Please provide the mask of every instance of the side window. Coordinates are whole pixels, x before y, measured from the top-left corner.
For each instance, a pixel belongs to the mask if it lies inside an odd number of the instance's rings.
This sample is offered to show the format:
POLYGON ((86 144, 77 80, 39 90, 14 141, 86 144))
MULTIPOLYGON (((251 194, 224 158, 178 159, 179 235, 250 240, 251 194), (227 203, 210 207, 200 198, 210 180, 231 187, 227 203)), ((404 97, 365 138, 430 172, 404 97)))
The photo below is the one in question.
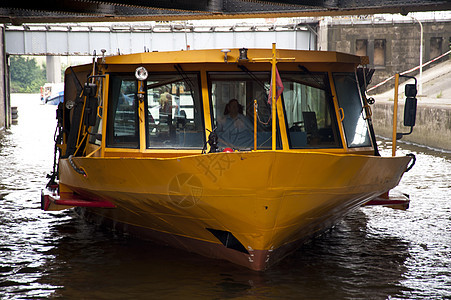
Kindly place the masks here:
POLYGON ((291 148, 324 148, 341 147, 341 143, 339 138, 333 105, 331 100, 327 74, 323 73, 307 74, 298 72, 294 73, 282 72, 281 75, 284 87, 283 96, 286 120, 288 127, 288 133, 291 148))
POLYGON ((163 148, 182 149, 189 148, 202 149, 205 144, 203 118, 198 74, 188 73, 179 74, 163 73, 161 74, 151 74, 147 81, 147 148, 163 148))
POLYGON ((110 84, 107 123, 108 121, 107 136, 107 147, 132 148, 139 148, 139 142, 137 102, 136 96, 137 86, 135 78, 113 75, 110 78, 110 84))
POLYGON ((90 135, 89 142, 100 146, 101 145, 102 135, 102 124, 101 120, 102 120, 100 116, 102 115, 103 103, 103 97, 102 99, 103 91, 103 85, 101 80, 99 86, 98 95, 99 95, 97 99, 98 105, 98 110, 96 113, 96 122, 94 126, 92 127, 91 132, 92 135, 90 135))
POLYGON ((371 142, 369 134, 367 121, 365 120, 364 111, 355 73, 334 73, 333 77, 336 91, 339 105, 343 110, 344 114, 343 124, 348 147, 364 147, 371 146, 371 142))

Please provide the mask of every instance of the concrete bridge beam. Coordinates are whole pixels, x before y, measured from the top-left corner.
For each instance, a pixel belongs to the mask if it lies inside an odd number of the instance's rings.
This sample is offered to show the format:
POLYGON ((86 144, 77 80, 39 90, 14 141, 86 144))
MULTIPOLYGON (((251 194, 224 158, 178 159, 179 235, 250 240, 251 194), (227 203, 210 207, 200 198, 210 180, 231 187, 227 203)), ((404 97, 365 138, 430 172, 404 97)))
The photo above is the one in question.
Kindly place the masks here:
POLYGON ((11 122, 10 119, 10 109, 9 86, 9 78, 7 58, 6 54, 5 35, 5 29, 4 25, 0 24, 0 129, 7 128, 9 127, 11 122))
POLYGON ((61 69, 61 57, 59 56, 46 56, 46 76, 47 82, 52 83, 60 83, 62 82, 61 69))

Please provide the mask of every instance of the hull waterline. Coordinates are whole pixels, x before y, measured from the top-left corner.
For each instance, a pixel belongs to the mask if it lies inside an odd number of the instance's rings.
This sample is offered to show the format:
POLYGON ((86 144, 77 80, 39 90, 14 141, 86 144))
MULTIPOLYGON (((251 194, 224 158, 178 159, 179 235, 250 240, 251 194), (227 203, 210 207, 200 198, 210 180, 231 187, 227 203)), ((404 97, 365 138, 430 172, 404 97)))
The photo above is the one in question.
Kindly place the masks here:
POLYGON ((86 176, 82 176, 76 172, 67 160, 60 160, 62 175, 60 182, 62 190, 69 189, 86 198, 112 202, 116 208, 84 208, 89 214, 121 228, 169 245, 210 257, 224 259, 254 270, 264 270, 297 248, 298 245, 333 225, 346 214, 397 185, 410 159, 311 153, 280 153, 268 151, 264 153, 219 153, 211 155, 199 155, 170 159, 118 159, 74 158, 74 162, 86 171, 86 176), (155 169, 168 171, 162 173, 151 175, 155 169))

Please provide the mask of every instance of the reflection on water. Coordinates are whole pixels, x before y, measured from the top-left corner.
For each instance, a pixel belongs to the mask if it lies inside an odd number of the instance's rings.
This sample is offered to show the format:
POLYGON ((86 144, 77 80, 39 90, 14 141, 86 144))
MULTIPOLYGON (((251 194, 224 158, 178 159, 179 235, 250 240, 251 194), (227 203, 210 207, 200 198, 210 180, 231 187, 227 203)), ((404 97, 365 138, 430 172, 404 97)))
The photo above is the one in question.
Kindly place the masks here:
MULTIPOLYGON (((15 95, 19 110, 19 123, 0 136, 0 293, 2 299, 59 297, 70 299, 178 298, 207 299, 245 298, 252 299, 278 298, 321 299, 451 298, 451 204, 448 200, 451 189, 451 154, 403 144, 400 153, 414 153, 417 157, 417 165, 404 176, 399 189, 410 194, 412 200, 410 210, 402 211, 379 207, 363 208, 350 215, 334 228, 305 246, 273 268, 264 273, 253 272, 226 262, 208 259, 178 250, 156 245, 150 242, 139 240, 89 224, 75 217, 71 211, 50 213, 40 211, 39 192, 46 182, 45 176, 52 168, 53 140, 55 121, 55 107, 39 105, 37 95, 20 98, 15 95)), ((381 141, 380 146, 384 155, 390 155, 389 142, 381 141)))

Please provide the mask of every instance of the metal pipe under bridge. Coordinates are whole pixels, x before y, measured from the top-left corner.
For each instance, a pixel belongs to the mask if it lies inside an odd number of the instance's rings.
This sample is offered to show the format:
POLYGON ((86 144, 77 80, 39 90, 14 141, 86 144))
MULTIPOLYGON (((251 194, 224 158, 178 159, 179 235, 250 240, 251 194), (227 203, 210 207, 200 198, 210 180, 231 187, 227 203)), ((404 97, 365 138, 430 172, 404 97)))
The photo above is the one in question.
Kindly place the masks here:
POLYGON ((264 25, 251 25, 247 24, 237 25, 189 25, 185 23, 175 24, 115 24, 109 25, 105 24, 95 25, 82 24, 70 25, 54 24, 48 25, 30 24, 18 26, 9 25, 5 26, 6 55, 50 55, 63 56, 72 55, 81 56, 92 55, 95 50, 98 55, 101 49, 106 49, 106 55, 136 53, 150 51, 163 51, 197 49, 250 48, 269 48, 274 41, 281 49, 316 50, 316 30, 318 22, 313 19, 308 23, 277 25, 272 24, 264 25))
POLYGON ((254 48, 268 48, 273 42, 277 43, 279 48, 305 50, 316 50, 318 22, 311 18, 310 22, 279 25, 270 24, 250 25, 189 25, 185 23, 165 24, 98 24, 92 25, 86 24, 48 24, 0 25, 1 44, 0 51, 0 67, 5 75, 0 78, 0 129, 11 125, 11 117, 9 93, 9 72, 7 66, 7 57, 11 55, 47 55, 47 82, 61 82, 61 69, 59 56, 91 56, 95 52, 100 56, 102 48, 106 50, 106 55, 136 53, 148 51, 162 51, 195 49, 254 48))

